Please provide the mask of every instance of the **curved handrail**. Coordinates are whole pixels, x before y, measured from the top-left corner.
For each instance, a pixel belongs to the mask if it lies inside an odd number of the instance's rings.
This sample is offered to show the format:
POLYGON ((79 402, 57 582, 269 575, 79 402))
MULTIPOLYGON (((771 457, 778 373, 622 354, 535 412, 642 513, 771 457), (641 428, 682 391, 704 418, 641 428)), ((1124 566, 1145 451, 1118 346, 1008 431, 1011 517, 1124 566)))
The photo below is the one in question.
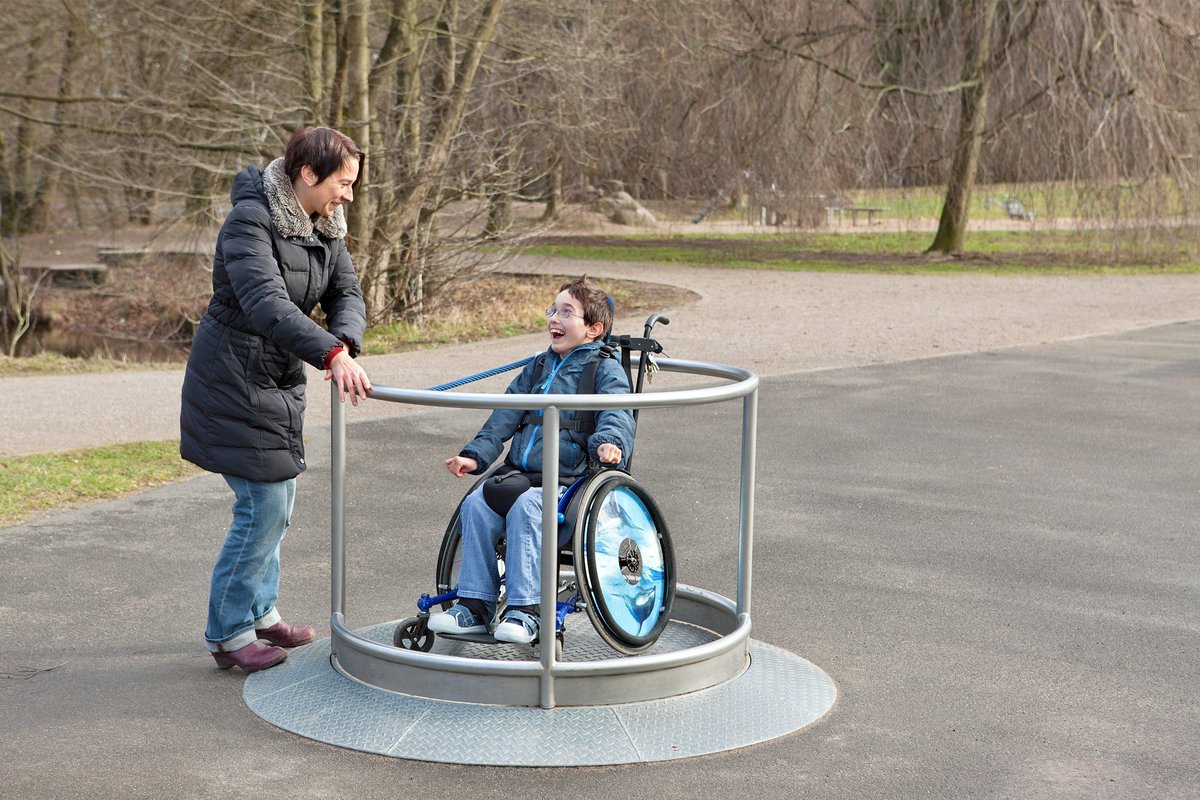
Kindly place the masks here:
MULTIPOLYGON (((542 580, 543 614, 552 615, 555 590, 557 526, 555 497, 550 494, 558 484, 558 436, 549 433, 559 431, 561 409, 637 409, 703 405, 741 398, 743 405, 739 506, 739 533, 737 599, 733 607, 737 628, 716 641, 684 653, 643 655, 617 660, 628 671, 640 672, 668 668, 743 644, 749 639, 753 525, 753 497, 758 378, 753 372, 729 365, 661 358, 655 360, 660 370, 725 379, 732 383, 708 387, 622 394, 497 394, 463 393, 375 386, 369 396, 388 402, 465 409, 542 409, 545 433, 543 451, 543 571, 542 580)), ((540 704, 554 707, 554 677, 603 674, 611 662, 556 663, 554 648, 543 646, 540 664, 486 662, 472 666, 476 659, 397 651, 355 635, 344 623, 346 574, 345 533, 346 411, 335 382, 331 386, 331 625, 336 640, 381 661, 402 664, 425 658, 425 663, 452 672, 478 672, 496 675, 541 675, 540 704)))
POLYGON ((518 394, 450 393, 425 389, 408 389, 374 386, 369 397, 386 401, 419 405, 473 409, 517 408, 530 409, 554 406, 561 409, 621 409, 666 407, 709 404, 742 397, 756 390, 759 382, 758 376, 747 370, 725 365, 660 358, 655 360, 661 370, 729 379, 736 383, 695 389, 672 389, 663 391, 620 394, 518 394))

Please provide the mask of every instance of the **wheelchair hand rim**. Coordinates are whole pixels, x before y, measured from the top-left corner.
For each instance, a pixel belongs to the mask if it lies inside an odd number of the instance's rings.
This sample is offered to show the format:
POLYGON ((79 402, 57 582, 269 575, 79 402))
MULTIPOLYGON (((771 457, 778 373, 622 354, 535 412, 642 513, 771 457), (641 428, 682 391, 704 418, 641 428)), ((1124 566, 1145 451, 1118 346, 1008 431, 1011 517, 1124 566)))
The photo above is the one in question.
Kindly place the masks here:
POLYGON ((577 522, 576 563, 581 566, 581 587, 590 617, 607 642, 621 653, 632 654, 643 651, 655 643, 668 623, 675 587, 672 552, 669 535, 660 511, 645 489, 625 473, 609 472, 592 486, 583 504, 584 518, 577 522), (613 525, 613 510, 623 515, 623 525, 613 525), (609 530, 596 531, 602 522, 609 526, 609 530), (647 630, 644 623, 653 615, 653 623, 647 630))

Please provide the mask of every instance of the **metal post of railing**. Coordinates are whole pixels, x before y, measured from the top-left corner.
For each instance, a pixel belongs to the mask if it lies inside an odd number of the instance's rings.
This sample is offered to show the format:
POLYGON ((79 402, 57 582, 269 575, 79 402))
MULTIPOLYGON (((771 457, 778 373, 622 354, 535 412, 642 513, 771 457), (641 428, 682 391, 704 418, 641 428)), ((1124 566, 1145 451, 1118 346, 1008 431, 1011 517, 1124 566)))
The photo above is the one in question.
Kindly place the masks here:
POLYGON ((739 616, 750 613, 751 598, 755 469, 756 445, 757 388, 743 398, 743 411, 739 514, 739 570, 737 600, 737 612, 739 616))
POLYGON ((346 577, 345 548, 345 508, 346 502, 345 489, 346 467, 346 414, 344 404, 340 401, 337 382, 333 381, 331 385, 331 499, 330 507, 331 521, 331 617, 335 619, 344 614, 346 577))
POLYGON ((539 697, 541 708, 555 707, 554 676, 558 558, 558 511, 557 506, 559 475, 559 409, 555 406, 548 406, 543 410, 542 503, 542 525, 539 623, 540 623, 540 658, 542 669, 539 697))
POLYGON ((734 380, 734 384, 626 395, 573 395, 463 394, 373 386, 372 400, 448 408, 542 410, 544 415, 542 558, 540 615, 545 637, 537 661, 488 660, 433 652, 421 652, 379 643, 352 630, 345 619, 349 568, 346 551, 347 412, 331 386, 331 651, 333 667, 357 681, 401 692, 456 701, 509 704, 516 695, 525 698, 517 702, 549 708, 595 701, 597 691, 622 700, 661 698, 662 679, 652 673, 668 670, 681 692, 711 687, 743 667, 750 630, 757 398, 758 376, 731 366, 662 358, 658 364, 663 371, 734 380), (619 659, 564 663, 559 655, 555 629, 558 570, 558 532, 557 509, 561 416, 562 410, 672 408, 721 402, 743 398, 740 489, 737 602, 680 583, 681 620, 717 631, 718 640, 673 652, 641 654, 619 659), (494 684, 457 678, 447 681, 445 676, 479 675, 496 679, 494 684))

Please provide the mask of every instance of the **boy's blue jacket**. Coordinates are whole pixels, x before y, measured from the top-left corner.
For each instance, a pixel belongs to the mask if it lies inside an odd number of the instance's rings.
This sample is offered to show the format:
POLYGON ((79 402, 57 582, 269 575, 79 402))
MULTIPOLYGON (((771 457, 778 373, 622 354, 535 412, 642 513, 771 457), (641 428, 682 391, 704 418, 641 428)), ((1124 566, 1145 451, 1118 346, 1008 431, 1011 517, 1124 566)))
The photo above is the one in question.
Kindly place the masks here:
MULTIPOLYGON (((459 454, 477 461, 478 467, 472 474, 481 474, 501 455, 506 440, 513 439, 505 462, 511 467, 530 472, 541 472, 543 426, 539 424, 520 425, 527 411, 519 409, 498 409, 493 412, 477 435, 459 454)), ((505 391, 510 394, 575 393, 585 365, 597 356, 601 343, 597 341, 583 344, 561 357, 551 350, 527 364, 505 391), (545 375, 549 375, 549 385, 535 386, 535 382, 545 375), (550 370, 543 370, 541 364, 547 358, 550 370)), ((630 410, 600 410, 596 417, 596 430, 587 438, 587 454, 568 430, 560 430, 560 476, 575 477, 587 471, 588 456, 597 461, 596 450, 601 444, 612 443, 622 450, 622 460, 618 467, 624 467, 632 448, 635 424, 630 410)), ((596 394, 626 393, 630 391, 629 383, 618 359, 601 357, 595 379, 596 394)), ((577 412, 565 409, 560 412, 563 420, 573 419, 577 412)))

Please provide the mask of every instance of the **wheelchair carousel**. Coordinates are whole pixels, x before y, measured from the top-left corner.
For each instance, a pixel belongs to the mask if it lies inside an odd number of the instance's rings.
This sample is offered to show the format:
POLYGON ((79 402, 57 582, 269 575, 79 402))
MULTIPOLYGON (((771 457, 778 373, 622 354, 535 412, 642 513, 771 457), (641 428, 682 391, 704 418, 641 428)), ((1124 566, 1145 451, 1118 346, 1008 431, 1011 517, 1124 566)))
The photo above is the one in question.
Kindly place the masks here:
MULTIPOLYGON (((388 756, 454 763, 536 766, 598 765, 664 760, 724 751, 775 738, 811 725, 832 707, 837 691, 825 672, 800 657, 750 638, 757 375, 735 367, 661 358, 654 368, 729 381, 712 387, 627 394, 474 394, 375 387, 371 397, 392 402, 467 409, 540 409, 543 414, 541 619, 557 622, 534 646, 497 644, 487 635, 435 635, 423 626, 431 610, 450 606, 458 567, 457 509, 439 551, 435 594, 420 597, 417 615, 352 629, 345 618, 345 406, 332 402, 331 637, 297 649, 281 666, 248 675, 243 696, 249 709, 277 727, 329 744, 388 756), (624 471, 607 470, 588 477, 559 501, 559 410, 672 408, 738 400, 742 401, 736 600, 676 581, 667 523, 645 488, 624 471)), ((647 353, 638 353, 638 391, 647 353)))

